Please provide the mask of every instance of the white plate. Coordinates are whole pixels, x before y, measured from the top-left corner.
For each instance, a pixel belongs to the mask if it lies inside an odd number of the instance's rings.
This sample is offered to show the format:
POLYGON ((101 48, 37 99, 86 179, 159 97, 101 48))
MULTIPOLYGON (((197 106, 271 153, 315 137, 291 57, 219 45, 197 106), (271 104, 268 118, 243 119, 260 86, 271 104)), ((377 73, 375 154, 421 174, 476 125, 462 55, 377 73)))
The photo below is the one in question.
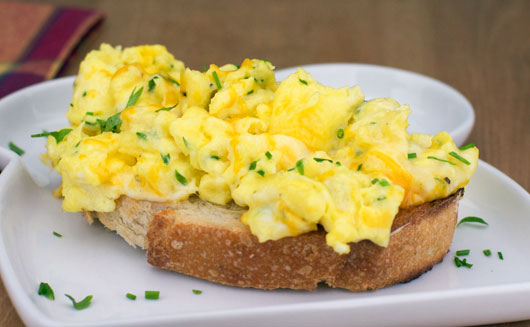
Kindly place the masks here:
POLYGON ((58 176, 40 163, 37 158, 44 150, 45 139, 31 139, 30 135, 43 129, 52 130, 66 125, 64 114, 70 100, 72 77, 45 83, 22 90, 0 101, 0 146, 5 148, 10 140, 27 151, 21 158, 8 150, 0 148, 0 165, 6 167, 0 175, 0 271, 11 299, 24 322, 31 326, 286 326, 423 326, 427 325, 454 326, 530 319, 530 243, 527 238, 530 233, 530 194, 491 165, 481 162, 461 204, 460 217, 471 215, 484 217, 490 224, 488 228, 465 226, 458 228, 450 254, 430 271, 414 281, 372 292, 357 293, 321 287, 315 292, 281 290, 265 291, 228 287, 154 268, 147 264, 143 251, 129 247, 121 238, 98 225, 89 226, 80 215, 62 212, 59 200, 52 197, 51 192, 59 181, 58 176), (456 268, 453 262, 454 250, 472 249, 468 260, 474 264, 472 269, 456 268), (69 293, 79 300, 90 294, 94 295, 92 306, 82 311, 75 311, 63 293, 69 293), (56 301, 51 301, 36 294, 40 282, 49 282, 56 294, 56 301), (155 302, 143 299, 143 290, 161 290, 161 298, 155 302), (124 297, 128 291, 139 296, 135 302, 124 297), (485 257, 481 251, 488 248, 495 252, 491 257, 485 257), (497 258, 496 251, 503 251, 504 261, 497 258), (202 289, 202 295, 193 294, 192 289, 202 289), (62 238, 53 237, 52 231, 62 233, 62 238))
MULTIPOLYGON (((365 94, 366 99, 370 99, 382 97, 392 97, 402 104, 409 104, 412 112, 409 118, 409 132, 414 132, 434 134, 441 131, 447 131, 452 136, 455 143, 459 146, 463 144, 471 131, 474 123, 474 111, 468 100, 459 92, 445 83, 423 75, 395 68, 374 65, 345 63, 327 63, 302 66, 300 66, 313 75, 314 79, 328 86, 337 87, 359 85, 365 94)), ((296 67, 277 70, 276 74, 277 80, 282 80, 296 71, 296 67)))

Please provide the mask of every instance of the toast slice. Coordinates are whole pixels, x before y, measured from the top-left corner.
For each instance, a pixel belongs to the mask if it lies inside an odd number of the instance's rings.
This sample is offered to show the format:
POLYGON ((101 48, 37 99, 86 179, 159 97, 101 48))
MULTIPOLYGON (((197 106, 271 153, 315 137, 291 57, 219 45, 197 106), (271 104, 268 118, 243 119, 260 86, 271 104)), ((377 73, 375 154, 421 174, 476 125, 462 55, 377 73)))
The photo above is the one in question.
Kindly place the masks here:
POLYGON ((388 246, 383 248, 367 240, 351 244, 350 254, 340 255, 326 244, 324 229, 292 237, 261 243, 239 219, 245 209, 235 206, 217 206, 194 197, 177 203, 160 203, 136 200, 123 196, 118 200, 116 211, 108 213, 85 212, 84 217, 91 223, 98 218, 109 230, 114 230, 131 245, 146 249, 148 261, 153 266, 174 271, 227 285, 265 289, 285 288, 314 290, 321 281, 332 287, 343 288, 353 291, 373 290, 414 279, 442 260, 449 250, 456 224, 459 201, 463 194, 463 188, 449 197, 399 211, 394 221, 388 246))

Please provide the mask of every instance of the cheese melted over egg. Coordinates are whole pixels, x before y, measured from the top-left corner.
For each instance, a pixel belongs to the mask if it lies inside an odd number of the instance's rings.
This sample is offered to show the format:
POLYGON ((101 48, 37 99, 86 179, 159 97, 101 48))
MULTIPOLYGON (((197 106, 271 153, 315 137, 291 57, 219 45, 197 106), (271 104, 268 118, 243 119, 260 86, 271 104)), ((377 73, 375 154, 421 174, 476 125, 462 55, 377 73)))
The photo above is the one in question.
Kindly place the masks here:
POLYGON ((153 201, 179 201, 197 193, 204 200, 223 205, 232 201, 248 210, 241 219, 262 242, 317 230, 319 224, 327 231, 326 242, 339 253, 349 253, 348 243, 368 239, 381 246, 388 244, 392 222, 400 207, 412 206, 448 196, 467 184, 477 165, 479 151, 475 147, 459 150, 445 131, 435 135, 407 134, 409 108, 389 98, 366 101, 359 86, 336 89, 321 85, 301 69, 280 83, 276 82, 272 65, 269 61, 245 59, 241 65, 210 66, 205 73, 186 68, 160 45, 123 48, 103 44, 100 49, 90 52, 82 63, 75 84, 72 103, 67 113, 71 130, 59 143, 55 137, 48 137, 46 158, 62 176, 63 209, 67 211, 92 211, 109 212, 115 210, 115 200, 122 195, 153 201))

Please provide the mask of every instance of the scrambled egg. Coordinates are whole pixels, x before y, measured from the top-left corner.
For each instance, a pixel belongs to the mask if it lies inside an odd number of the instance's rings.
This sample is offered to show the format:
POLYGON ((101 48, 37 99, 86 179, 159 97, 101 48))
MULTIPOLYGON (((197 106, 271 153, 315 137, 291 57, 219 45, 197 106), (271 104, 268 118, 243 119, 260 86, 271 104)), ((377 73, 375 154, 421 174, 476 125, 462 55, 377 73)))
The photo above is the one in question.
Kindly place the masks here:
POLYGON ((335 89, 321 85, 301 69, 280 83, 276 82, 272 64, 266 60, 245 59, 241 65, 210 66, 205 72, 188 69, 160 45, 123 48, 103 44, 100 49, 90 52, 82 63, 75 83, 73 99, 67 114, 71 126, 48 138, 46 157, 62 176, 63 209, 72 212, 84 210, 106 212, 115 210, 115 200, 122 195, 153 201, 178 201, 197 193, 204 200, 223 205, 232 201, 248 210, 241 219, 262 242, 314 231, 321 225, 327 232, 326 241, 337 253, 349 253, 348 243, 368 239, 381 246, 388 244, 392 222, 399 209, 448 196, 467 183, 477 166, 478 149, 473 146, 460 150, 445 131, 435 135, 408 134, 406 130, 410 109, 389 98, 366 101, 359 86, 335 89))

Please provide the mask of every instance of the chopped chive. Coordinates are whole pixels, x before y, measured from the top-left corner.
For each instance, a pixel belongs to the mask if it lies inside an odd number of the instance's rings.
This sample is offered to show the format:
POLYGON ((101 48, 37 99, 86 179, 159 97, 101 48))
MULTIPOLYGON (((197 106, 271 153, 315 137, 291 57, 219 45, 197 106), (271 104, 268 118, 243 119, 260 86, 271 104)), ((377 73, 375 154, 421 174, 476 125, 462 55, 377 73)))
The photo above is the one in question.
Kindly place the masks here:
POLYGON ((408 153, 408 159, 412 159, 417 158, 417 154, 415 153, 408 153))
POLYGON ((470 144, 465 145, 459 148, 460 150, 464 150, 475 147, 475 144, 474 143, 470 143, 470 144))
POLYGON ((344 131, 341 127, 341 129, 338 129, 337 132, 337 136, 340 140, 341 139, 344 137, 344 131))
POLYGON ((254 93, 254 90, 251 90, 245 94, 249 95, 251 94, 254 93))
POLYGON ((463 266, 467 268, 470 268, 474 265, 469 263, 468 263, 466 259, 463 259, 463 260, 456 256, 455 255, 454 261, 457 267, 459 267, 463 266))
POLYGON ((182 137, 183 142, 186 148, 189 148, 189 144, 186 139, 185 137, 182 137))
POLYGON ((460 250, 456 251, 456 255, 459 256, 465 256, 469 255, 470 251, 471 250, 467 249, 465 250, 460 250))
POLYGON ((299 174, 304 175, 304 170, 303 159, 301 159, 296 162, 296 168, 299 173, 299 174))
POLYGON ((258 161, 255 161, 251 162, 251 163, 249 167, 249 170, 254 170, 256 168, 257 162, 258 161))
POLYGON ((470 162, 455 152, 450 152, 449 154, 457 159, 467 165, 470 165, 470 162))
POLYGON ((155 87, 156 87, 156 82, 155 84, 154 78, 153 78, 149 80, 148 85, 148 92, 152 92, 155 87))
POLYGON ((211 159, 220 160, 220 157, 216 155, 211 155, 210 157, 211 159))
POLYGON ((302 79, 299 79, 300 82, 306 85, 308 85, 308 82, 302 79))
POLYGON ((65 294, 65 296, 71 300, 74 308, 77 310, 82 310, 87 308, 90 306, 93 295, 86 296, 84 299, 79 302, 76 302, 76 301, 73 297, 68 294, 65 294))
POLYGON ((456 165, 456 164, 450 161, 442 159, 432 156, 429 156, 426 158, 435 160, 448 163, 452 165, 456 165))
POLYGON ((127 298, 132 300, 136 300, 137 296, 131 293, 126 293, 126 296, 127 298))
POLYGON ((502 252, 497 252, 498 256, 500 260, 504 260, 502 252))
POLYGON ((377 201, 381 201, 386 199, 386 196, 381 196, 377 198, 377 201))
POLYGON ((161 153, 160 155, 162 160, 164 163, 164 164, 168 165, 170 161, 170 155, 169 153, 165 155, 164 155, 161 153))
POLYGON ((488 223, 484 220, 482 218, 471 216, 469 216, 462 219, 458 222, 457 227, 464 223, 478 223, 486 225, 488 225, 488 223))
POLYGON ((35 134, 31 135, 32 138, 37 137, 44 137, 53 136, 56 140, 57 143, 60 143, 64 138, 67 135, 72 131, 72 129, 66 128, 67 129, 62 129, 58 131, 50 132, 44 132, 39 134, 35 134))
POLYGON ((143 87, 142 87, 137 91, 135 93, 136 87, 134 87, 128 100, 127 104, 125 108, 127 108, 136 104, 142 93, 143 89, 143 87))
POLYGON ((87 93, 85 90, 82 95, 82 97, 84 97, 88 94, 87 93))
POLYGON ((384 186, 382 187, 386 187, 390 185, 390 184, 387 180, 383 179, 381 181, 380 179, 379 185, 384 186))
POLYGON ((180 86, 180 83, 172 78, 168 76, 163 75, 159 75, 161 76, 166 80, 172 83, 178 85, 176 86, 180 86))
POLYGON ((145 291, 145 299, 155 300, 159 299, 159 296, 160 292, 158 291, 145 291))
POLYGON ((188 183, 187 179, 176 170, 175 171, 175 175, 177 180, 183 185, 187 185, 188 183))
POLYGON ((147 135, 145 133, 137 132, 136 131, 136 135, 140 138, 144 140, 148 139, 147 138, 147 135))
POLYGON ((287 170, 288 171, 294 171, 295 169, 295 167, 293 167, 287 170))
POLYGON ((177 106, 177 104, 174 105, 170 107, 163 107, 159 109, 155 110, 155 112, 165 111, 169 111, 177 106))
POLYGON ((77 144, 75 146, 76 148, 80 145, 81 141, 77 142, 77 144))
POLYGON ((265 154, 266 156, 269 160, 272 159, 272 155, 268 150, 265 154))
POLYGON ((341 166, 341 162, 339 161, 337 161, 336 164, 337 166, 341 166))
POLYGON ((313 158, 316 162, 320 162, 327 161, 331 163, 333 163, 333 161, 329 159, 325 158, 313 158))
POLYGON ((486 249, 482 251, 484 252, 483 253, 484 255, 489 257, 489 255, 490 257, 492 253, 490 249, 486 249))
POLYGON ((201 290, 193 289, 192 292, 197 295, 203 294, 202 293, 202 291, 201 290))
POLYGON ((219 79, 216 71, 213 71, 212 74, 213 77, 215 82, 218 89, 221 89, 222 87, 222 86, 219 79))
POLYGON ((56 233, 58 232, 53 231, 53 235, 60 238, 62 237, 62 234, 56 233))
POLYGON ((360 171, 362 168, 363 164, 362 163, 357 166, 357 171, 360 171))
POLYGON ((10 141, 8 144, 9 149, 17 154, 17 155, 22 156, 25 152, 25 151, 16 145, 12 142, 10 141))
POLYGON ((94 116, 94 112, 86 112, 85 115, 92 116, 94 116))
POLYGON ((376 184, 379 180, 380 179, 376 178, 372 180, 371 183, 372 184, 376 184))
POLYGON ((266 175, 264 174, 266 173, 262 170, 259 170, 256 172, 262 176, 266 175))
POLYGON ((53 290, 49 284, 47 283, 41 282, 39 286, 38 293, 38 295, 42 295, 51 300, 53 300, 55 299, 53 290))

